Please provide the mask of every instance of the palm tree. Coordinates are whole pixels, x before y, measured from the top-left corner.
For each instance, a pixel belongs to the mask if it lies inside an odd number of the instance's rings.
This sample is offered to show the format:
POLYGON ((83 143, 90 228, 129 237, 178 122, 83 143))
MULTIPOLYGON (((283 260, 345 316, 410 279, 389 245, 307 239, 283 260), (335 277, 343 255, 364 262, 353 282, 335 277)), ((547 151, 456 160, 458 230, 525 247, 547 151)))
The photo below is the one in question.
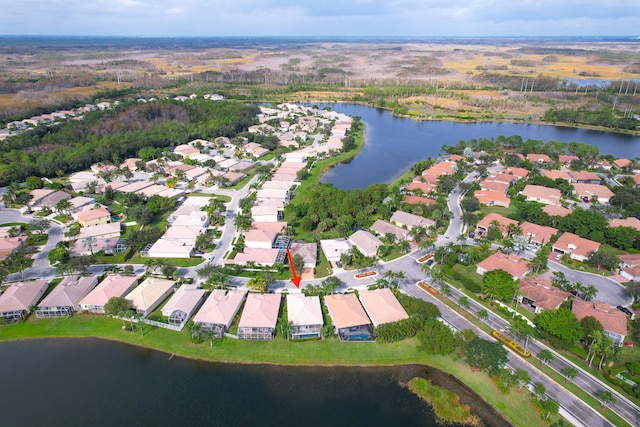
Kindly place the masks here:
POLYGON ((555 360, 555 356, 549 350, 545 349, 546 350, 542 350, 539 354, 539 358, 543 367, 554 360, 555 360))
POLYGON ((449 284, 445 282, 441 282, 440 287, 440 291, 445 298, 447 298, 451 295, 452 291, 450 286, 449 284))
POLYGON ((546 389, 545 385, 541 382, 538 382, 534 384, 533 393, 539 401, 543 399, 546 394, 546 389))
POLYGON ((598 393, 598 397, 601 401, 601 407, 602 409, 606 409, 608 405, 613 404, 615 404, 617 400, 616 399, 612 392, 608 390, 605 390, 598 393))
POLYGON ((93 236, 88 236, 83 238, 82 242, 82 246, 89 249, 91 256, 95 255, 94 254, 93 249, 97 244, 97 238, 93 236))
POLYGON ((410 250, 411 246, 408 240, 401 240, 398 244, 401 252, 404 253, 408 253, 410 250))
POLYGON ((485 321, 487 318, 488 320, 489 315, 488 311, 486 309, 482 309, 478 311, 477 315, 479 319, 485 321))
POLYGON ((565 377, 565 382, 567 383, 574 380, 578 375, 579 372, 578 369, 572 366, 569 366, 563 370, 563 374, 565 377))
POLYGON ((461 296, 458 300, 459 305, 464 308, 467 309, 469 308, 470 302, 467 296, 461 296))
POLYGON ((55 206, 55 210, 59 213, 63 213, 68 214, 68 211, 73 207, 70 201, 66 199, 58 201, 55 206))
POLYGON ((467 239, 467 236, 463 233, 461 233, 461 234, 457 236, 457 241, 459 244, 459 250, 461 249, 463 244, 466 243, 467 239))
POLYGON ((583 295, 583 299, 586 301, 591 301, 597 295, 598 291, 598 289, 592 284, 585 288, 582 295, 583 295))

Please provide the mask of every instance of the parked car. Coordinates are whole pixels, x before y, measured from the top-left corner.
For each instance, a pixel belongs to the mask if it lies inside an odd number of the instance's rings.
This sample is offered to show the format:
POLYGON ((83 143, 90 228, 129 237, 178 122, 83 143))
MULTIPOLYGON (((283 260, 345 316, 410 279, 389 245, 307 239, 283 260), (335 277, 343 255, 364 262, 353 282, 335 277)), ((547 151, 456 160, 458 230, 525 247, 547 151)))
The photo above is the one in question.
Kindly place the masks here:
POLYGON ((555 260, 560 260, 562 258, 563 254, 558 254, 555 256, 555 260))
POLYGON ((633 316, 633 312, 627 308, 620 305, 619 304, 616 308, 621 311, 625 313, 627 316, 631 317, 633 316))
POLYGON ((582 196, 582 201, 585 203, 589 203, 589 198, 585 196, 583 198, 582 196))
POLYGON ((526 250, 531 251, 533 248, 533 246, 531 245, 527 245, 526 248, 526 250))

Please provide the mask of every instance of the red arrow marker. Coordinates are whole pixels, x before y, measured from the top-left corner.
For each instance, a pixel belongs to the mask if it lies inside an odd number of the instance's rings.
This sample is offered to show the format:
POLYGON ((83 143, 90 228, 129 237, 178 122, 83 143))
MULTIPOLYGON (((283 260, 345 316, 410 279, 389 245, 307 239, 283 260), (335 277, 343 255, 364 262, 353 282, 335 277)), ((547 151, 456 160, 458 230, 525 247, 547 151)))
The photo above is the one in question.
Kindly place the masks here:
POLYGON ((299 288, 300 287, 301 277, 297 275, 293 262, 293 261, 289 248, 287 247, 286 249, 290 264, 291 269, 293 274, 293 277, 294 278, 290 279, 295 286, 299 288))

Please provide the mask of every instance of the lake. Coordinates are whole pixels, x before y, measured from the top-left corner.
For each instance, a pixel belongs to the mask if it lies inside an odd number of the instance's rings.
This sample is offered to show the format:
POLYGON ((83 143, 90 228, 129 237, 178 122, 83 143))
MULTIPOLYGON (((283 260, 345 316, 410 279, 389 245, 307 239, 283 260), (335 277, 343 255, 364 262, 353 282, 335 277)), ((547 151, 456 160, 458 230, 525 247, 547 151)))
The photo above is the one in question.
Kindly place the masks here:
POLYGON ((443 121, 420 121, 392 116, 391 111, 355 104, 318 104, 319 108, 330 107, 337 112, 361 117, 366 126, 365 144, 361 151, 349 162, 338 164, 322 176, 321 181, 333 184, 342 189, 365 188, 374 183, 391 183, 418 161, 440 155, 442 145, 454 145, 461 140, 467 140, 475 138, 520 135, 524 140, 533 139, 545 141, 582 142, 599 147, 600 153, 621 157, 634 158, 640 156, 640 137, 606 132, 564 127, 519 123, 480 122, 474 123, 459 123, 443 121))
POLYGON ((405 425, 410 426, 436 426, 431 408, 399 383, 423 373, 426 368, 418 366, 371 368, 336 368, 222 364, 189 360, 162 353, 123 344, 95 339, 46 339, 0 343, 0 401, 2 405, 2 426, 49 426, 54 425, 77 426, 173 426, 285 426, 289 425, 318 426, 364 425, 371 426, 405 425))

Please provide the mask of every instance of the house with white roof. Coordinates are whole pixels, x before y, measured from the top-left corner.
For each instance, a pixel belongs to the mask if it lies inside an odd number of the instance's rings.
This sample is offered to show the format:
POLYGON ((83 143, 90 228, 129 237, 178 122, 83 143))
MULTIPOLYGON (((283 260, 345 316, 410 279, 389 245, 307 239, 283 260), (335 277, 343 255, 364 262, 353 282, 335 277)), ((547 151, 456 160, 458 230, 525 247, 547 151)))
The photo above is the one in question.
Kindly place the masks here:
POLYGON ((410 230, 415 227, 420 226, 426 229, 430 227, 435 226, 435 221, 430 219, 403 211, 397 210, 392 214, 390 221, 400 227, 405 227, 410 230))
POLYGON ((95 276, 72 276, 63 278, 61 282, 54 288, 52 292, 48 295, 38 304, 36 312, 37 317, 64 317, 71 316, 75 311, 80 309, 79 302, 98 284, 98 278, 95 276))
POLYGON ((378 238, 367 231, 363 230, 359 230, 348 237, 349 242, 359 250, 364 256, 371 257, 376 256, 377 254, 378 247, 382 245, 382 241, 378 238))
POLYGON ((129 292, 138 281, 138 277, 134 276, 112 275, 107 275, 91 292, 80 301, 79 305, 82 310, 95 314, 105 314, 105 306, 109 299, 115 297, 122 297, 129 292))
POLYGON ((190 285, 184 284, 176 290, 174 294, 167 302, 162 309, 162 315, 169 318, 167 323, 178 326, 184 324, 193 314, 203 301, 206 295, 206 290, 198 287, 198 285, 192 284, 190 285))
POLYGON ((333 262, 333 263, 338 262, 343 254, 349 254, 351 250, 352 245, 349 241, 343 238, 339 238, 335 239, 330 239, 320 240, 320 245, 328 261, 333 262))
POLYGON ((180 239, 169 239, 159 238, 148 250, 146 254, 147 257, 158 258, 190 258, 193 254, 195 250, 195 239, 190 238, 180 239))
POLYGON ((320 300, 318 296, 306 296, 302 294, 288 294, 286 298, 287 304, 287 314, 291 327, 289 333, 292 340, 315 338, 321 338, 321 334, 324 321, 320 304, 320 300))
POLYGON ((221 338, 227 332, 230 327, 246 297, 247 292, 242 290, 232 290, 215 289, 211 293, 202 306, 193 318, 193 322, 200 327, 203 332, 212 332, 216 338, 221 338))
POLYGON ((281 294, 249 294, 246 301, 238 326, 238 338, 248 340, 270 340, 274 338, 277 320, 280 307, 281 294))

